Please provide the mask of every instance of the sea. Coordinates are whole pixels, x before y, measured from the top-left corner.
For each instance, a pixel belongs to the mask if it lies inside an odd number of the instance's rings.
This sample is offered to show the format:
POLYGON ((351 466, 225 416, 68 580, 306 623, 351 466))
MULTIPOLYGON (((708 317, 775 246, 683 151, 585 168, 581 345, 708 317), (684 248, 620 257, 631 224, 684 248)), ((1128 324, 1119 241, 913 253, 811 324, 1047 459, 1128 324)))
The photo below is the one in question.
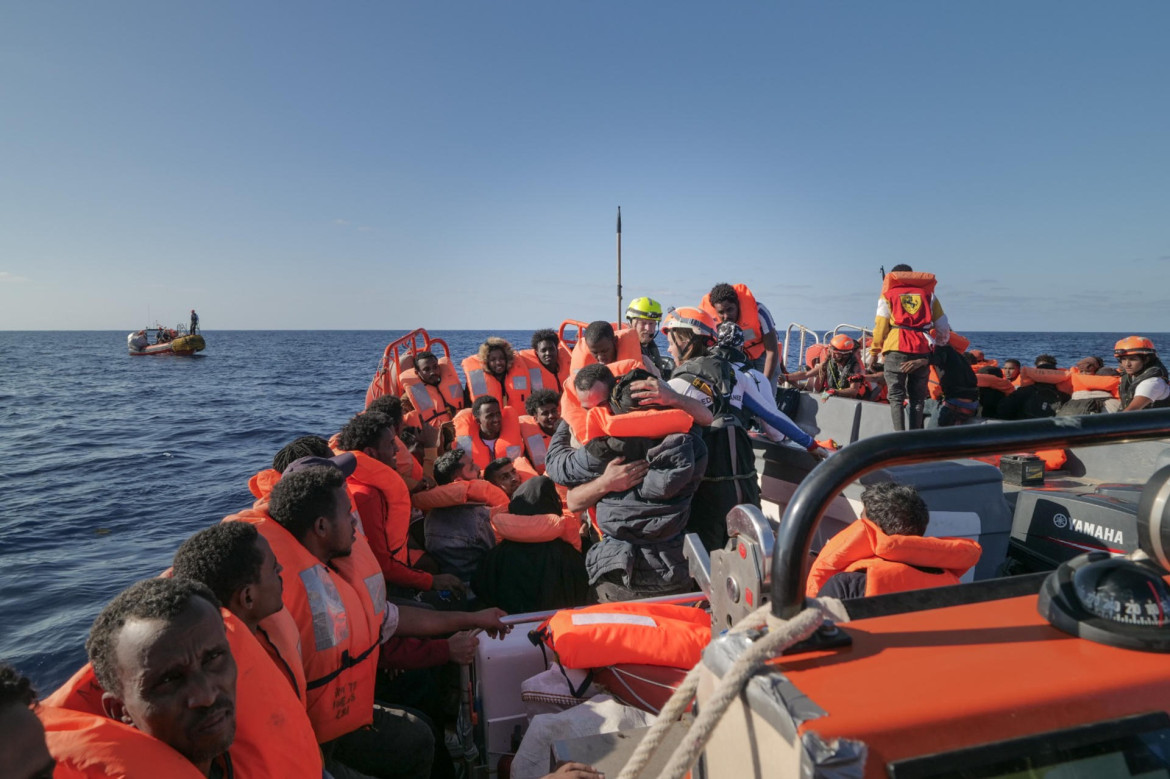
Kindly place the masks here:
MULTIPOLYGON (((253 503, 246 482, 252 474, 270 466, 273 453, 298 436, 316 434, 327 438, 363 407, 365 392, 387 345, 403 331, 206 331, 206 352, 193 357, 127 355, 126 332, 0 332, 0 658, 30 676, 44 694, 54 690, 85 661, 84 641, 93 620, 104 604, 127 585, 167 569, 176 548, 189 535, 253 503)), ((965 332, 973 347, 1000 361, 1014 356, 1029 364, 1038 353, 1052 353, 1063 367, 1093 353, 1111 359, 1113 343, 1129 333, 1027 332, 965 332)), ((430 335, 444 339, 457 360, 474 352, 487 335, 502 335, 518 348, 527 348, 533 331, 434 331, 430 335)), ((1146 334, 1158 344, 1170 342, 1166 334, 1146 334)))

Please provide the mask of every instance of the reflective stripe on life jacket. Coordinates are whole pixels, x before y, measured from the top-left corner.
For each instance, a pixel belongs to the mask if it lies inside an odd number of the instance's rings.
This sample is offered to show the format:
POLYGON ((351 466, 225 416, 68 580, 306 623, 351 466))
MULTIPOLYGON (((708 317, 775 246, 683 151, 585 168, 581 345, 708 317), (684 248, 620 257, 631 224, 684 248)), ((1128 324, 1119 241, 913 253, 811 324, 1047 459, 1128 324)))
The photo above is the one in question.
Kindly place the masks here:
MULTIPOLYGON (((745 284, 733 284, 733 288, 737 294, 739 313, 737 321, 743 333, 744 341, 743 350, 750 360, 754 360, 761 356, 764 352, 762 325, 759 314, 758 304, 753 294, 745 284)), ((703 298, 699 306, 712 317, 718 324, 721 320, 707 294, 703 298)))
POLYGON ((412 405, 420 414, 423 422, 436 426, 451 420, 455 412, 464 407, 463 389, 454 366, 448 358, 442 357, 437 359, 440 378, 438 386, 425 384, 419 377, 416 369, 412 368, 402 372, 400 382, 412 405))
POLYGON ((937 282, 933 274, 907 271, 887 273, 883 281, 882 294, 890 308, 891 325, 897 332, 897 347, 894 351, 917 354, 931 351, 933 343, 928 334, 933 324, 933 293, 937 282))
POLYGON ((558 371, 554 374, 543 366, 536 354, 535 350, 529 349, 518 352, 530 365, 538 370, 539 384, 534 377, 533 390, 543 388, 559 393, 563 391, 564 384, 568 381, 572 357, 570 352, 563 343, 558 343, 557 349, 558 359, 557 367, 558 371))
POLYGON ((711 635, 710 615, 701 608, 653 603, 617 602, 558 612, 533 632, 556 654, 561 665, 567 668, 584 669, 627 663, 689 668, 697 664, 711 635))
MULTIPOLYGON (((322 771, 321 753, 301 700, 251 631, 227 609, 221 609, 229 645, 237 667, 236 696, 236 734, 229 751, 236 776, 247 777, 319 779, 322 771)), ((49 738, 50 751, 59 762, 82 772, 84 776, 135 777, 139 776, 182 777, 195 766, 165 744, 106 717, 101 702, 103 692, 88 663, 44 702, 55 709, 45 727, 54 734, 49 738)))
POLYGON ((462 360, 462 367, 467 378, 467 388, 472 401, 484 395, 489 395, 499 401, 502 407, 513 407, 522 411, 526 400, 531 395, 533 388, 533 381, 527 361, 514 357, 512 364, 505 376, 503 386, 498 379, 487 371, 480 361, 478 355, 472 355, 462 360))
POLYGON ((486 468, 491 461, 500 457, 512 459, 523 456, 525 446, 515 408, 503 407, 501 411, 501 431, 495 442, 494 450, 489 450, 481 438, 479 424, 469 409, 461 410, 455 417, 454 422, 456 435, 455 446, 470 454, 473 460, 481 469, 486 468))
POLYGON ((547 455, 548 444, 551 436, 545 434, 531 415, 520 415, 518 421, 527 456, 530 462, 539 474, 543 474, 545 470, 545 462, 547 455))
POLYGON ((879 594, 958 583, 961 575, 978 562, 981 552, 980 544, 970 539, 895 535, 886 535, 878 525, 863 516, 830 539, 814 562, 806 583, 806 596, 815 597, 828 580, 837 573, 860 570, 877 571, 877 576, 871 579, 867 574, 867 595, 879 594), (944 569, 943 574, 932 574, 916 570, 914 566, 944 569))
POLYGON ((695 421, 687 412, 680 409, 649 409, 629 412, 624 414, 614 414, 608 406, 604 405, 588 410, 586 419, 585 438, 579 442, 584 443, 602 436, 612 436, 621 438, 638 437, 658 439, 671 434, 689 432, 695 421))
POLYGON ((323 743, 372 723, 374 691, 382 619, 386 609, 384 576, 363 535, 358 533, 350 556, 333 560, 334 567, 325 566, 262 508, 254 508, 228 517, 223 521, 246 521, 254 524, 269 543, 282 567, 283 600, 298 626, 306 684, 306 708, 318 741, 323 743))

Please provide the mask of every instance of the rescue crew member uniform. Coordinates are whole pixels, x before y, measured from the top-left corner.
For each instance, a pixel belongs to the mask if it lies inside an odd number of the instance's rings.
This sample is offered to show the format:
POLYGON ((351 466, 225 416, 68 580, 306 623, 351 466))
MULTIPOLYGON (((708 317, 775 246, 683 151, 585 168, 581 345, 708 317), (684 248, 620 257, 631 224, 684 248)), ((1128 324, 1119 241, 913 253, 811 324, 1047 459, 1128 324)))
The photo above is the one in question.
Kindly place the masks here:
POLYGON ((790 438, 801 447, 811 450, 817 446, 814 439, 778 410, 766 377, 756 369, 740 370, 734 364, 737 353, 717 346, 711 354, 680 363, 668 383, 672 389, 687 397, 699 400, 714 414, 714 423, 703 430, 703 439, 708 452, 708 464, 701 484, 693 499, 687 531, 697 533, 709 551, 723 548, 727 543, 726 517, 731 508, 742 503, 760 506, 759 482, 755 466, 755 455, 747 428, 753 416, 759 420, 766 435, 775 442, 790 438))
POLYGON ((814 562, 807 581, 806 592, 807 597, 832 597, 842 599, 884 594, 924 588, 957 584, 964 573, 977 563, 981 554, 981 546, 973 539, 931 537, 907 535, 887 535, 877 524, 863 516, 829 540, 814 562))
POLYGON ((928 394, 929 366, 925 364, 909 373, 902 372, 903 366, 912 360, 929 357, 935 343, 946 344, 950 335, 950 328, 941 304, 934 294, 935 278, 932 274, 907 271, 886 273, 876 313, 871 353, 884 355, 884 369, 893 426, 898 431, 906 429, 903 401, 909 399, 910 413, 909 429, 922 429, 924 404, 928 394))
POLYGON ((1167 381, 1167 372, 1165 367, 1155 355, 1140 373, 1131 376, 1122 372, 1119 389, 1120 401, 1120 409, 1126 409, 1136 396, 1149 397, 1152 402, 1144 408, 1162 408, 1170 406, 1170 385, 1167 381))

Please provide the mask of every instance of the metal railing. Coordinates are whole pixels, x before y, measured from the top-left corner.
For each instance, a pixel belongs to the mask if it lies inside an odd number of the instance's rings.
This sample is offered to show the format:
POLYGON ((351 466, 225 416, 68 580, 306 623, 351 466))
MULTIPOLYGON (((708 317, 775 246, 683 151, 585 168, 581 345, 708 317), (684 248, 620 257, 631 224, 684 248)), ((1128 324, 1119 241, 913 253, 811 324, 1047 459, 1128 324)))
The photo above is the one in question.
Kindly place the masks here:
POLYGON ((417 328, 396 339, 387 345, 380 360, 375 379, 383 394, 401 395, 402 391, 399 381, 400 360, 407 355, 414 356, 417 352, 425 351, 435 352, 436 347, 441 347, 443 354, 435 356, 451 358, 450 350, 444 339, 431 337, 425 329, 417 328))
POLYGON ((789 365, 790 346, 793 330, 797 330, 799 334, 799 348, 796 356, 797 360, 796 365, 798 369, 802 366, 807 344, 811 336, 811 343, 816 344, 822 343, 819 332, 798 323, 789 323, 783 341, 783 351, 781 357, 781 367, 784 371, 788 371, 789 365))
POLYGON ((777 618, 790 619, 802 610, 805 596, 804 563, 808 556, 815 530, 831 501, 846 486, 861 476, 877 469, 938 459, 950 459, 1016 451, 1118 443, 1170 437, 1170 409, 1010 422, 999 424, 899 432, 880 435, 851 444, 813 469, 797 488, 783 515, 772 563, 772 609, 777 618))

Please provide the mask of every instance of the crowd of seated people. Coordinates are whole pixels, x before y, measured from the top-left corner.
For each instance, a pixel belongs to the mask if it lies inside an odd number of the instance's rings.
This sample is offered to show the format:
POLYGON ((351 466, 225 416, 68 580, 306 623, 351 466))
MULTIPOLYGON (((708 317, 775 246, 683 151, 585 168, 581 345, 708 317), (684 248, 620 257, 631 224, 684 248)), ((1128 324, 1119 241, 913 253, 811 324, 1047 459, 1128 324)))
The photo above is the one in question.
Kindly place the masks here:
MULTIPOLYGON (((539 330, 526 351, 494 336, 461 363, 466 385, 447 359, 419 351, 402 375, 401 392, 376 397, 330 436, 303 436, 288 443, 247 481, 255 501, 188 539, 175 551, 170 575, 137 583, 114 599, 95 621, 86 646, 90 662, 36 708, 40 727, 26 720, 34 698, 19 680, 10 683, 7 717, 38 739, 43 728, 51 759, 86 776, 128 775, 144 764, 165 776, 416 777, 456 775, 447 745, 460 666, 472 663, 481 639, 507 633, 504 615, 695 590, 682 553, 682 533, 695 531, 709 550, 726 545, 725 513, 735 504, 761 502, 747 428, 824 457, 822 447, 776 408, 775 381, 808 382, 811 390, 861 399, 877 398, 887 375, 866 362, 861 341, 835 337, 819 363, 791 375, 779 361, 772 315, 742 285, 718 284, 700 306, 667 310, 645 298, 630 310, 630 329, 594 321, 570 350, 552 330, 539 330), (669 358, 652 343, 659 326, 668 338, 669 358)), ((992 407, 989 391, 998 391, 1001 414, 1013 396, 1033 386, 1107 394, 1123 411, 1170 404, 1166 372, 1148 339, 1134 337, 1118 343, 1119 376, 1093 357, 1062 373, 1051 360, 1029 369, 940 346, 928 357, 943 410, 956 424, 992 407)), ((923 522, 888 521, 875 501, 864 534, 858 528, 825 583, 888 546, 914 551, 926 543, 886 537, 921 534, 923 522)), ((846 593, 873 593, 883 579, 835 582, 846 593)), ((891 510, 899 516, 920 511, 912 496, 897 495, 891 510)), ((30 751, 28 776, 44 775, 45 754, 30 751)), ((598 775, 575 763, 558 771, 558 777, 598 775)))

